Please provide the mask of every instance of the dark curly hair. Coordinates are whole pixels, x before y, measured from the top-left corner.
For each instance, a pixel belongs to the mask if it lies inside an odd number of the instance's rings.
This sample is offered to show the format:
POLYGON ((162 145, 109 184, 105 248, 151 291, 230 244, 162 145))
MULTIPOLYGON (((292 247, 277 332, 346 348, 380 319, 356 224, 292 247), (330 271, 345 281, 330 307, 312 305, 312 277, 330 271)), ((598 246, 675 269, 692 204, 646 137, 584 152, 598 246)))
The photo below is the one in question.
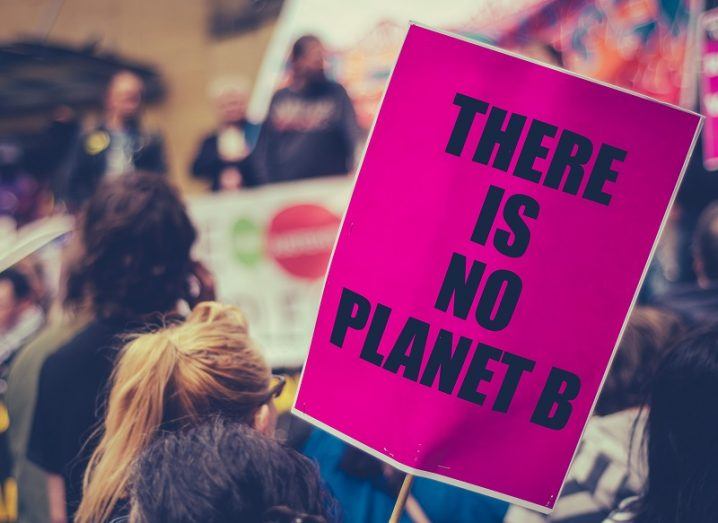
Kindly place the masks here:
POLYGON ((245 424, 230 422, 219 418, 183 431, 166 433, 158 437, 145 451, 134 466, 130 491, 131 521, 138 523, 235 523, 330 523, 341 521, 337 502, 325 488, 315 464, 297 452, 259 433, 245 424))
POLYGON ((73 266, 69 268, 65 306, 76 307, 89 303, 94 313, 100 317, 121 317, 136 318, 155 312, 166 312, 173 309, 177 301, 187 295, 188 278, 192 266, 190 251, 196 237, 196 231, 177 192, 158 174, 135 172, 101 182, 93 195, 86 203, 78 220, 77 228, 82 252, 73 266))

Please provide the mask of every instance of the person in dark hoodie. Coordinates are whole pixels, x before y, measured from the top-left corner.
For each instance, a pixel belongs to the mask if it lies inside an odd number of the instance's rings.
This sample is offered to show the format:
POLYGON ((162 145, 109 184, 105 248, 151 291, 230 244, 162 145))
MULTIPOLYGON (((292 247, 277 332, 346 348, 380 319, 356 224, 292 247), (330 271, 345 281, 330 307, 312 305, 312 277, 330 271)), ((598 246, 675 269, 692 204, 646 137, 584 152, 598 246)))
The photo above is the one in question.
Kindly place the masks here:
POLYGON ((101 180, 136 171, 164 174, 167 170, 163 143, 160 135, 146 132, 141 126, 140 117, 144 87, 142 79, 136 74, 126 69, 115 74, 110 80, 105 97, 105 112, 103 121, 98 127, 82 136, 69 161, 68 177, 64 193, 66 202, 71 210, 76 210, 91 196, 101 180))
POLYGON ((353 105, 344 87, 328 78, 325 71, 325 49, 320 40, 314 35, 306 35, 299 38, 292 47, 290 57, 291 78, 288 86, 278 91, 273 97, 252 158, 259 179, 270 183, 348 173, 353 169, 354 156, 359 130, 353 105))

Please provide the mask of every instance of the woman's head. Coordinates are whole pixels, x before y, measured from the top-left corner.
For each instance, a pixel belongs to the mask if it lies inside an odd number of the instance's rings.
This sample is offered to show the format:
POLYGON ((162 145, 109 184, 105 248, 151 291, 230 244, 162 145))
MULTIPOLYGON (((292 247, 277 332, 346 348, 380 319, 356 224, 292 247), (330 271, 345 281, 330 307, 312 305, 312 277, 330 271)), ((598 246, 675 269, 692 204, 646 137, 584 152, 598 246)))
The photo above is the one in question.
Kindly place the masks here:
POLYGON ((192 268, 190 251, 196 237, 196 232, 176 191, 160 175, 138 172, 103 181, 85 206, 77 226, 79 247, 69 269, 66 302, 70 306, 85 305, 87 301, 98 316, 117 316, 136 317, 155 312, 167 312, 173 309, 177 301, 186 296, 189 276, 192 268))
POLYGON ((179 430, 217 416, 249 425, 269 435, 273 433, 276 414, 271 400, 276 390, 272 383, 270 370, 262 355, 249 338, 247 324, 238 308, 204 301, 196 306, 185 322, 134 337, 121 351, 114 372, 101 439, 86 471, 83 500, 78 513, 78 522, 104 521, 119 499, 125 496, 130 464, 161 430, 179 430))
POLYGON ((133 468, 130 492, 131 523, 165 522, 170 523, 237 523, 325 523, 335 520, 335 503, 324 488, 315 465, 305 457, 241 424, 221 422, 209 422, 187 430, 162 435, 143 453, 133 468))
POLYGON ((648 460, 648 479, 637 520, 641 523, 676 523, 686 521, 693 523, 706 523, 718 521, 718 420, 714 410, 718 402, 718 326, 691 333, 678 341, 659 366, 652 381, 649 405, 647 438, 648 460))

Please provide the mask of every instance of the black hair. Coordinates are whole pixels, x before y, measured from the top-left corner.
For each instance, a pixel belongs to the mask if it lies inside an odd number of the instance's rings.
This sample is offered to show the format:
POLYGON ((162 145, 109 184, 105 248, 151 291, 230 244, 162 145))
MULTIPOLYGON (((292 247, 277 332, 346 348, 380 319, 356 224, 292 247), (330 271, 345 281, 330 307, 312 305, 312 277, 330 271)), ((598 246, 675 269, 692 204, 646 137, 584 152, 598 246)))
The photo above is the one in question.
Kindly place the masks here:
POLYGON ((171 311, 179 300, 187 295, 188 279, 191 269, 190 251, 196 237, 196 231, 177 192, 159 174, 135 172, 103 181, 86 204, 79 220, 78 229, 83 256, 69 270, 66 305, 83 305, 88 298, 97 316, 137 318, 155 312, 162 313, 171 311))
POLYGON ((23 300, 31 297, 32 293, 32 288, 26 275, 12 267, 0 272, 0 280, 8 280, 12 286, 14 296, 17 301, 23 300))
POLYGON ((679 317, 673 314, 650 307, 636 306, 632 312, 596 405, 595 413, 599 415, 607 415, 630 408, 639 407, 646 401, 647 389, 657 364, 683 330, 683 326, 679 317))
POLYGON ((718 401, 718 326, 714 325, 695 332, 678 341, 661 363, 652 382, 645 439, 648 461, 648 476, 644 491, 637 506, 636 523, 713 523, 718 521, 718 421, 714 408, 718 401))
POLYGON ((305 53, 308 46, 313 43, 321 42, 318 36, 311 34, 305 34, 307 35, 300 36, 294 43, 291 48, 290 55, 290 61, 295 62, 302 57, 305 53))
POLYGON ((240 521, 244 523, 326 523, 338 521, 337 505, 322 483, 316 466, 308 459, 297 452, 259 433, 245 424, 216 420, 181 431, 165 433, 146 449, 134 467, 130 491, 130 501, 133 523, 234 523, 240 521))
POLYGON ((695 230, 693 240, 693 254, 695 259, 701 262, 704 275, 709 279, 713 280, 718 279, 718 202, 713 202, 702 211, 695 230))

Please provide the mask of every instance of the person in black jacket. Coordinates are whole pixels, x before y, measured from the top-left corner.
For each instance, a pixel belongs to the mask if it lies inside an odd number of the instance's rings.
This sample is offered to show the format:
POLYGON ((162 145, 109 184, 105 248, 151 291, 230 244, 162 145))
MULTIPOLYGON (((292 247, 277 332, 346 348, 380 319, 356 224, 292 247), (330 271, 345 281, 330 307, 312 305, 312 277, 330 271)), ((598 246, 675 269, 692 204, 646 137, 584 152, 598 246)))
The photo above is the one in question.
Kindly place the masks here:
POLYGON ((144 131, 140 123, 140 115, 144 85, 142 79, 131 71, 122 71, 115 74, 110 81, 105 100, 105 114, 103 122, 96 128, 82 136, 71 158, 68 178, 65 190, 65 198, 71 210, 76 210, 90 197, 101 180, 106 177, 119 176, 136 170, 162 174, 167 171, 162 136, 144 131))
POLYGON ((232 190, 259 185, 259 181, 251 164, 248 160, 249 155, 257 140, 258 126, 247 120, 246 114, 248 95, 244 82, 231 80, 217 83, 213 86, 211 94, 216 104, 219 120, 219 127, 204 138, 192 164, 191 171, 195 177, 210 181, 212 191, 232 190))

